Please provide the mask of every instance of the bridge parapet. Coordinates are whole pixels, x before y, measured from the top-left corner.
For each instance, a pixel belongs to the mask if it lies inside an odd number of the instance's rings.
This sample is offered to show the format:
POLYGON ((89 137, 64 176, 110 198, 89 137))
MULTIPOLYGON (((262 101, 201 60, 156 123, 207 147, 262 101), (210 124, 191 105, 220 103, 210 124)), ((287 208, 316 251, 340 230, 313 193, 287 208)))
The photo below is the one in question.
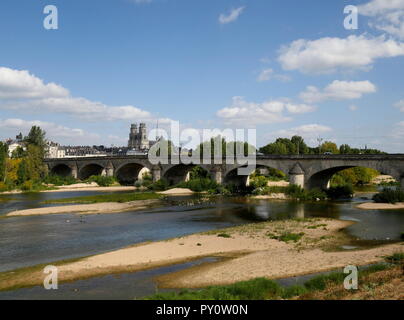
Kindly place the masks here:
MULTIPOLYGON (((326 188, 333 174, 341 170, 358 166, 376 169, 381 172, 392 176, 404 186, 404 154, 394 154, 366 155, 274 155, 256 156, 256 162, 257 168, 273 168, 282 171, 290 176, 290 182, 309 188, 326 188)), ((46 159, 45 162, 51 171, 57 168, 64 173, 68 172, 75 177, 81 177, 82 171, 91 166, 100 168, 102 173, 108 176, 117 176, 121 174, 134 174, 142 168, 147 168, 151 171, 154 181, 164 178, 168 171, 182 177, 186 168, 192 168, 193 164, 176 163, 155 165, 151 163, 146 155, 136 156, 118 156, 46 159)), ((244 165, 238 164, 226 164, 226 158, 215 159, 209 164, 199 165, 211 173, 212 179, 219 183, 223 183, 230 180, 233 182, 238 179, 240 183, 244 183, 246 176, 237 176, 236 170, 244 165)))

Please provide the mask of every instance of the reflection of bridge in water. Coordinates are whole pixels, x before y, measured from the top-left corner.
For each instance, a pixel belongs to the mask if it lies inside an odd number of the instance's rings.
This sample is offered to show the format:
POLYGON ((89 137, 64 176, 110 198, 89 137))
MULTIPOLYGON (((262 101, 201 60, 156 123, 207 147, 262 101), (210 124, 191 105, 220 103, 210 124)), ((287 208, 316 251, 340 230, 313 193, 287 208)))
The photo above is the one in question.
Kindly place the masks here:
MULTIPOLYGON (((363 167, 375 169, 384 174, 390 175, 400 182, 404 189, 404 154, 388 154, 386 155, 279 155, 257 156, 256 161, 256 168, 273 168, 288 174, 290 182, 310 189, 317 187, 323 189, 327 187, 332 176, 339 171, 354 167, 363 167)), ((66 176, 70 175, 76 178, 85 179, 93 175, 116 176, 121 182, 132 183, 138 179, 141 170, 150 170, 153 180, 165 179, 173 185, 185 180, 189 171, 196 165, 192 164, 161 164, 155 165, 151 163, 146 155, 139 156, 122 156, 100 157, 45 159, 46 163, 53 174, 66 176)), ((219 183, 242 185, 246 183, 247 176, 238 175, 238 169, 245 166, 240 164, 226 164, 223 158, 223 164, 196 164, 208 171, 213 179, 219 183)))

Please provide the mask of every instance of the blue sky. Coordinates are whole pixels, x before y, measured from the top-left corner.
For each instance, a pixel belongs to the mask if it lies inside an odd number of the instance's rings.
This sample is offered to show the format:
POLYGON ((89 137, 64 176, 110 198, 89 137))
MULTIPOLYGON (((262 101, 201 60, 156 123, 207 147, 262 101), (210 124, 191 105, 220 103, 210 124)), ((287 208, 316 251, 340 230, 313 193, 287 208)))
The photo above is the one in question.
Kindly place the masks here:
POLYGON ((37 0, 3 0, 0 4, 0 139, 13 137, 20 131, 26 132, 32 124, 39 124, 47 130, 49 139, 64 144, 86 144, 125 145, 131 122, 145 121, 153 128, 159 118, 161 126, 167 125, 168 119, 179 120, 183 128, 256 128, 258 146, 264 145, 279 136, 301 135, 313 146, 318 137, 359 147, 379 148, 391 152, 404 152, 404 0, 304 0, 155 0, 147 1, 125 0, 37 0), (346 5, 356 5, 360 9, 358 30, 346 30, 343 25, 345 16, 343 10, 346 5), (50 4, 57 6, 59 19, 58 30, 47 30, 43 27, 44 7, 50 4))

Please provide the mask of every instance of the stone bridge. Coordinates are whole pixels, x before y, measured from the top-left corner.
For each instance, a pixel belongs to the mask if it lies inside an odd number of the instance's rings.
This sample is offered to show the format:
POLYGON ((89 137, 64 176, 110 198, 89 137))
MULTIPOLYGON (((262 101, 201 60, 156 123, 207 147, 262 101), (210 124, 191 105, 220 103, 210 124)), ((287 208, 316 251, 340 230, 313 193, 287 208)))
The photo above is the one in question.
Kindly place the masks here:
MULTIPOLYGON (((332 176, 339 171, 349 168, 358 167, 363 167, 375 169, 384 174, 390 175, 400 182, 404 189, 404 154, 389 154, 385 155, 278 155, 256 156, 256 168, 272 168, 280 170, 289 176, 290 182, 309 189, 316 188, 326 189, 332 176)), ((172 184, 185 181, 187 174, 196 165, 192 164, 163 164, 153 165, 146 155, 136 156, 117 156, 47 159, 45 161, 50 171, 54 174, 65 176, 71 175, 76 178, 85 179, 93 175, 115 176, 119 181, 129 184, 137 180, 141 171, 150 170, 154 181, 164 178, 172 184)), ((214 180, 219 183, 233 183, 237 185, 246 184, 247 176, 238 175, 238 169, 246 166, 239 164, 226 164, 223 158, 223 164, 197 164, 209 172, 214 180)), ((214 163, 218 163, 222 159, 215 159, 214 163)))

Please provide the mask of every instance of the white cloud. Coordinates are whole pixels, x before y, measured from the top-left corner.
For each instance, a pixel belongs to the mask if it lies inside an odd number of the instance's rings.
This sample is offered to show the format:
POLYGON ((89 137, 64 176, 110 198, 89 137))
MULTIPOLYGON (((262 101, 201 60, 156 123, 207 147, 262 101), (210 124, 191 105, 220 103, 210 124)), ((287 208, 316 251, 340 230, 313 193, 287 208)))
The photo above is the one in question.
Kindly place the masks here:
POLYGON ((273 69, 270 68, 262 70, 257 79, 258 82, 262 82, 272 80, 270 79, 275 79, 283 82, 287 82, 291 80, 291 79, 289 76, 280 74, 276 74, 273 69))
POLYGON ((244 11, 245 7, 238 7, 240 8, 232 9, 229 14, 221 14, 219 17, 219 21, 221 24, 225 24, 236 21, 242 13, 244 11))
POLYGON ((69 95, 69 91, 66 89, 54 83, 45 84, 42 80, 36 77, 25 70, 15 70, 4 67, 0 67, 0 99, 21 99, 28 98, 35 99, 47 97, 65 97, 69 95))
POLYGON ((300 94, 300 98, 307 103, 316 103, 328 100, 343 100, 356 99, 361 98, 363 94, 372 93, 376 92, 376 86, 368 81, 343 81, 335 80, 330 84, 322 90, 321 90, 314 86, 308 86, 305 91, 300 94))
POLYGON ((401 112, 404 112, 404 99, 401 100, 394 104, 394 106, 398 108, 401 112))
POLYGON ((271 77, 274 73, 273 69, 269 68, 270 69, 266 69, 262 70, 257 79, 258 82, 262 82, 267 81, 271 79, 271 77))
POLYGON ((289 116, 285 116, 284 113, 287 112, 290 114, 298 114, 311 112, 315 110, 314 106, 303 104, 296 104, 292 103, 287 100, 271 100, 260 103, 250 102, 247 101, 242 97, 237 96, 232 99, 232 105, 222 109, 217 112, 217 116, 222 119, 227 123, 255 125, 260 124, 284 122, 292 120, 289 116))
POLYGON ((372 67, 376 59, 383 58, 402 56, 404 55, 404 43, 397 42, 384 36, 374 37, 352 35, 346 38, 333 38, 327 37, 314 40, 308 40, 302 39, 294 41, 290 44, 281 48, 278 60, 285 70, 298 70, 303 73, 312 74, 317 74, 332 73, 337 71, 368 70, 372 67))
POLYGON ((354 105, 350 105, 349 108, 350 111, 357 111, 359 109, 358 106, 354 105))
POLYGON ((399 38, 404 39, 404 0, 373 0, 365 4, 358 6, 359 13, 365 16, 371 17, 375 21, 371 21, 369 25, 377 29, 388 33, 399 38))
POLYGON ((68 144, 77 144, 78 139, 86 139, 86 141, 99 141, 100 136, 96 134, 89 133, 81 129, 74 128, 70 128, 50 122, 40 121, 39 120, 29 121, 24 120, 15 118, 9 118, 11 119, 0 120, 0 126, 2 129, 1 135, 9 135, 1 138, 5 138, 13 136, 19 132, 28 132, 33 125, 39 126, 46 131, 48 140, 61 141, 68 144))
MULTIPOLYGON (((129 105, 123 106, 109 106, 99 102, 92 101, 82 97, 72 97, 68 90, 59 85, 52 83, 45 84, 43 80, 31 74, 27 71, 22 71, 5 68, 0 68, 0 109, 15 110, 16 112, 31 113, 42 113, 67 114, 86 121, 92 120, 96 121, 101 119, 107 121, 123 120, 144 121, 154 121, 158 118, 149 112, 134 106, 129 105)), ((160 119, 163 122, 169 119, 160 119)))

